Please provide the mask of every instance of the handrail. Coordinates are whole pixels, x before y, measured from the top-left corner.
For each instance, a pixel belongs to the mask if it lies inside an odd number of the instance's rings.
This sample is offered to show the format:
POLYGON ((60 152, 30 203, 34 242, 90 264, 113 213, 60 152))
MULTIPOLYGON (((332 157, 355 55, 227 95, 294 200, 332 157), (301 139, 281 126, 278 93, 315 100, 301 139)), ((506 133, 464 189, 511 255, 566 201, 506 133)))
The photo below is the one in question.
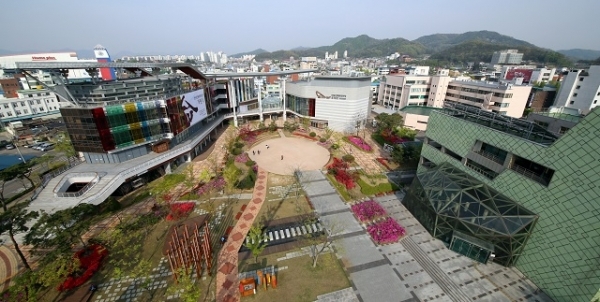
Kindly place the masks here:
MULTIPOLYGON (((56 196, 59 197, 78 197, 82 195, 88 191, 94 185, 99 182, 100 178, 100 176, 95 172, 84 172, 80 174, 78 173, 77 172, 77 176, 88 176, 90 175, 95 177, 77 192, 56 192, 56 196)), ((64 182, 59 182, 59 184, 64 184, 64 182)))
POLYGON ((474 152, 483 156, 495 162, 500 164, 504 164, 504 160, 503 160, 495 155, 486 151, 482 150, 478 150, 480 151, 474 151, 474 152))
POLYGON ((514 171, 524 176, 541 184, 547 186, 550 182, 540 177, 534 173, 534 172, 523 167, 515 164, 514 164, 509 168, 514 171))
POLYGON ((488 178, 493 180, 494 178, 498 176, 498 173, 494 172, 489 172, 482 169, 468 162, 466 162, 466 166, 479 173, 488 178))

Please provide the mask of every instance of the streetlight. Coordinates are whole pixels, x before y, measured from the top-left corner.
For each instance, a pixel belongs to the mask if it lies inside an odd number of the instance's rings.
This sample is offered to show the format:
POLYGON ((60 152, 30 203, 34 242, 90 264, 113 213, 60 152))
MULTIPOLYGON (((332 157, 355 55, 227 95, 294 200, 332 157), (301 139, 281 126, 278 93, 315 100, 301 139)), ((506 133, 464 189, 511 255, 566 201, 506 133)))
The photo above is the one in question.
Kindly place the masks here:
POLYGON ((18 146, 18 135, 13 138, 15 138, 14 143, 15 148, 16 148, 21 160, 22 160, 24 164, 26 164, 26 160, 24 156, 22 154, 18 146))

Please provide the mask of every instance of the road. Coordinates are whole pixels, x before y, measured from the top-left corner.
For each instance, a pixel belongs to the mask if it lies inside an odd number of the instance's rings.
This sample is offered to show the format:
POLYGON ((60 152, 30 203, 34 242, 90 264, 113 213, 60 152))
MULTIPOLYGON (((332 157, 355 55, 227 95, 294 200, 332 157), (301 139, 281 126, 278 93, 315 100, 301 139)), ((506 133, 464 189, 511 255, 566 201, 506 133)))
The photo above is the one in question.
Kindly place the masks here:
MULTIPOLYGON (((11 181, 7 182, 4 188, 4 198, 9 198, 27 189, 30 185, 27 180, 16 179, 11 181)), ((23 147, 19 147, 20 152, 25 156, 28 155, 38 157, 46 155, 55 156, 52 162, 61 161, 67 161, 67 158, 61 153, 54 150, 44 152, 23 147)), ((0 155, 19 155, 17 149, 7 150, 4 148, 0 148, 0 155)), ((43 165, 37 165, 33 167, 34 172, 37 170, 47 168, 43 165)))

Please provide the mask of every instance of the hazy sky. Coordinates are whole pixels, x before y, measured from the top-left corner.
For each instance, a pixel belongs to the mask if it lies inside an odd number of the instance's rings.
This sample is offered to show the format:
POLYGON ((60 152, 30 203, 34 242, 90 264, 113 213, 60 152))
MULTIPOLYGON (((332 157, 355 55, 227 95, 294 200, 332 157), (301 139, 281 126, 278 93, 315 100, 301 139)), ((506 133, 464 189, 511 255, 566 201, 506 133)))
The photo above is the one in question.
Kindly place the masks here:
POLYGON ((79 0, 4 0, 0 6, 3 12, 0 24, 3 32, 0 49, 16 51, 47 51, 65 49, 91 49, 97 44, 102 44, 113 54, 128 52, 139 54, 196 54, 203 50, 223 51, 230 54, 262 48, 270 51, 301 46, 314 47, 333 44, 343 38, 365 34, 377 38, 390 38, 401 37, 411 40, 424 35, 439 33, 460 33, 468 31, 489 30, 524 40, 539 46, 554 49, 584 48, 600 50, 600 36, 590 26, 598 25, 600 0, 505 0, 501 1, 463 0, 430 0, 412 1, 390 0, 361 1, 355 0, 306 0, 296 1, 274 0, 184 0, 178 1, 156 0, 103 0, 99 1, 79 0))

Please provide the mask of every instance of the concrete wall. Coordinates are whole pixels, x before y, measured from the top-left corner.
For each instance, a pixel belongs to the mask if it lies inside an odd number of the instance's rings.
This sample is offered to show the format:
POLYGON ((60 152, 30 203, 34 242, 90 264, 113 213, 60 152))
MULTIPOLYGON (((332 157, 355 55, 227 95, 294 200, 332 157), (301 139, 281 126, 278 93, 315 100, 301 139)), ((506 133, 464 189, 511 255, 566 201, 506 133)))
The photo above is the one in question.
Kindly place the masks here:
POLYGON ((412 129, 415 130, 425 131, 427 127, 429 116, 414 114, 410 114, 405 112, 399 111, 401 112, 397 112, 403 117, 404 125, 404 126, 412 129))

